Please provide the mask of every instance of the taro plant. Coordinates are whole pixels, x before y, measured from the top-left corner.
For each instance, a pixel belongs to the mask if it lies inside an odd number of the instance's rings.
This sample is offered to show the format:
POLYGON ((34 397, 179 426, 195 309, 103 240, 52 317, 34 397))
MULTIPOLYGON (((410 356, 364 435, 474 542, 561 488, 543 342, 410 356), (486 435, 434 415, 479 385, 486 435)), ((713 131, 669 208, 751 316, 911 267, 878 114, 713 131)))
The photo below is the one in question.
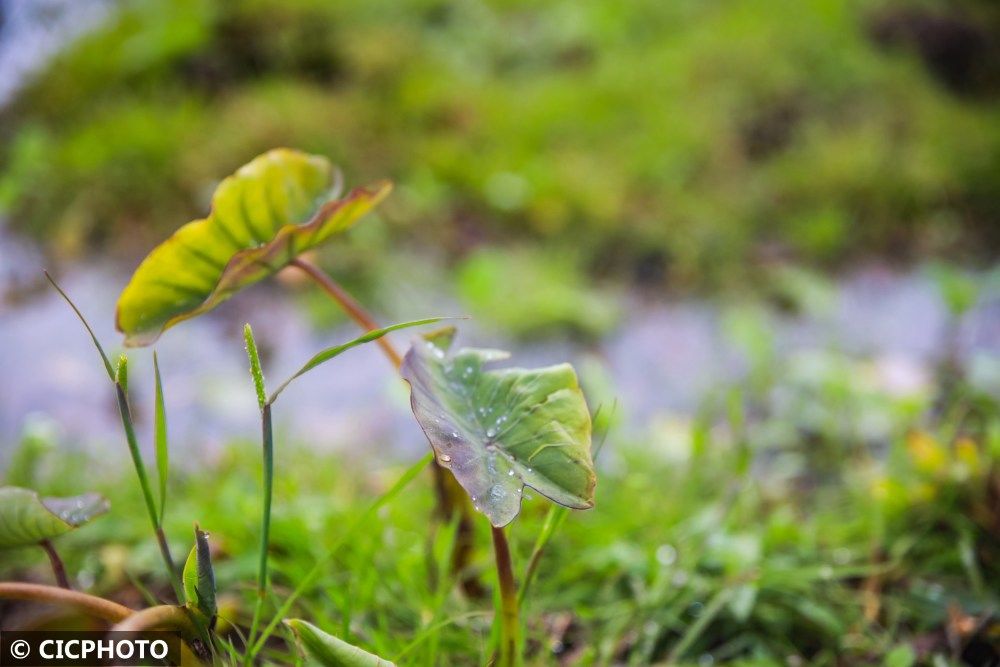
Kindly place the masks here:
MULTIPOLYGON (((263 490, 256 601, 243 653, 216 633, 216 590, 207 534, 196 526, 194 546, 179 577, 163 531, 169 461, 163 389, 155 351, 153 357, 155 389, 153 430, 158 477, 155 494, 139 449, 128 397, 128 358, 122 354, 114 368, 86 320, 66 294, 49 278, 87 328, 113 384, 126 440, 154 532, 179 605, 157 605, 137 612, 100 598, 46 586, 28 591, 0 583, 0 596, 62 601, 114 622, 118 630, 177 630, 197 656, 206 660, 224 650, 234 662, 252 664, 283 619, 306 657, 323 665, 389 665, 393 664, 288 615, 294 603, 316 580, 340 548, 354 539, 380 508, 394 498, 429 464, 435 464, 439 504, 444 508, 473 508, 485 515, 491 526, 498 586, 495 632, 498 664, 507 667, 521 663, 520 602, 505 527, 519 514, 524 489, 530 487, 565 508, 592 508, 596 481, 591 452, 591 418, 573 367, 563 364, 536 369, 490 367, 509 356, 504 351, 451 348, 456 329, 447 327, 423 336, 402 358, 385 337, 396 330, 439 322, 443 318, 427 318, 381 328, 332 280, 298 255, 351 225, 387 193, 388 184, 358 189, 339 199, 339 178, 325 159, 280 149, 257 158, 218 186, 210 216, 184 226, 143 261, 119 299, 116 319, 127 345, 150 345, 170 326, 211 309, 234 292, 289 265, 298 266, 323 286, 367 331, 353 340, 323 349, 269 394, 252 329, 246 324, 243 333, 261 418, 263 490), (379 342, 410 386, 412 410, 433 451, 406 471, 399 481, 354 520, 297 584, 267 624, 261 627, 269 586, 270 523, 275 456, 272 409, 283 391, 297 378, 345 352, 367 342, 379 342)), ((62 526, 42 512, 53 508, 29 492, 20 496, 34 528, 22 530, 18 539, 42 543, 71 522, 64 516, 62 526)), ((470 516, 457 511, 450 522, 453 538, 452 570, 458 574, 471 544, 470 516)), ((566 513, 551 510, 522 582, 521 598, 532 578, 544 545, 566 513)))
MULTIPOLYGON (((177 631, 197 657, 207 661, 221 644, 237 662, 237 649, 212 634, 217 614, 215 582, 208 545, 208 534, 195 526, 195 543, 183 569, 183 575, 178 578, 162 527, 163 512, 167 499, 167 423, 158 361, 154 352, 155 399, 154 404, 154 436, 159 477, 157 505, 139 448, 128 400, 128 359, 122 354, 114 369, 86 318, 51 277, 47 278, 69 304, 90 335, 116 388, 117 401, 127 442, 158 542, 180 605, 161 604, 137 611, 102 598, 70 590, 62 564, 48 540, 81 524, 107 510, 107 502, 95 493, 66 499, 41 499, 31 490, 0 486, 0 548, 40 544, 48 551, 62 588, 0 581, 0 598, 55 602, 74 607, 96 617, 115 623, 115 631, 168 630, 177 631)), ((266 592, 273 455, 273 440, 270 415, 272 404, 293 380, 354 347, 383 338, 387 333, 404 328, 439 322, 443 318, 429 318, 373 330, 345 343, 333 346, 314 355, 292 376, 267 395, 256 345, 249 324, 244 328, 252 375, 262 415, 265 484, 258 584, 259 595, 243 662, 252 661, 296 599, 334 553, 318 563, 256 641, 253 635, 259 621, 266 592)), ((429 456, 417 463, 345 533, 342 543, 346 543, 378 508, 395 496, 431 462, 429 456)))
MULTIPOLYGON (((167 328, 211 310, 235 293, 290 266, 303 271, 365 331, 380 329, 371 315, 340 284, 302 256, 351 227, 389 194, 392 185, 386 180, 342 194, 341 173, 324 158, 281 147, 259 156, 222 181, 213 195, 210 215, 186 224, 148 254, 122 292, 117 305, 116 324, 128 346, 152 345, 167 328)), ((435 486, 438 496, 438 515, 446 519, 457 511, 462 517, 463 535, 471 536, 467 504, 451 476, 434 464, 435 486)), ((397 369, 403 358, 386 337, 377 342, 397 369)), ((467 540, 461 542, 453 557, 456 570, 463 567, 470 548, 467 540)))
POLYGON ((530 487, 562 506, 584 510, 593 506, 596 480, 591 453, 591 418, 573 367, 565 363, 540 369, 488 368, 489 364, 506 359, 509 353, 495 350, 466 349, 450 352, 456 329, 450 326, 428 335, 411 347, 403 362, 402 373, 410 385, 412 409, 440 464, 449 469, 471 498, 475 509, 485 514, 491 525, 500 601, 500 665, 515 665, 521 660, 519 606, 510 551, 504 529, 519 513, 524 487, 530 487))

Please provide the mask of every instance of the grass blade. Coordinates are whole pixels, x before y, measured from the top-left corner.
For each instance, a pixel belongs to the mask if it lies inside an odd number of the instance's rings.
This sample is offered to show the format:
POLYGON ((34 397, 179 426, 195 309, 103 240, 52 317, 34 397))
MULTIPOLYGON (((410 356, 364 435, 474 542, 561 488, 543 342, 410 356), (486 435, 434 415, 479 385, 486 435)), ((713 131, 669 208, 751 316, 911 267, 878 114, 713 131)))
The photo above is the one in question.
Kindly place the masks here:
POLYGON ((88 322, 73 302, 54 280, 49 273, 45 272, 46 279, 58 292, 76 314, 87 331, 100 355, 109 378, 115 386, 117 403, 126 440, 162 557, 169 573, 169 579, 179 602, 183 598, 179 578, 162 528, 137 440, 128 400, 128 358, 123 353, 119 358, 117 369, 112 368, 110 361, 88 322))
POLYGON ((259 548, 257 595, 247 643, 252 643, 256 635, 267 593, 269 541, 272 499, 273 495, 273 435, 271 419, 271 405, 266 396, 265 383, 258 350, 251 327, 248 322, 244 327, 244 337, 251 374, 261 414, 263 483, 263 502, 261 520, 261 538, 259 548))
POLYGON ((435 317, 401 323, 370 331, 359 337, 345 343, 327 348, 313 356, 306 364, 277 388, 272 394, 269 401, 273 403, 281 392, 294 380, 310 370, 352 348, 378 339, 396 330, 430 324, 442 321, 446 317, 435 317))
POLYGON ((403 491, 433 460, 433 453, 429 452, 404 472, 392 487, 378 498, 361 514, 354 521, 334 544, 313 566, 280 607, 272 620, 264 629, 255 643, 251 643, 245 662, 250 663, 301 595, 305 593, 342 547, 351 540, 358 531, 369 522, 378 511, 403 491))
POLYGON ((696 620, 690 625, 685 633, 671 651, 667 661, 668 664, 675 664, 680 660, 729 601, 734 593, 734 588, 723 588, 711 599, 696 620))
MULTIPOLYGON (((115 387, 118 406, 122 424, 129 450, 140 485, 146 507, 157 539, 161 554, 170 576, 170 581, 178 600, 182 600, 182 591, 178 574, 163 532, 158 520, 158 516, 149 481, 139 447, 132 418, 125 387, 121 382, 116 381, 115 387)), ((120 357, 116 376, 127 382, 127 357, 123 353, 120 357)))
POLYGON ((257 595, 249 636, 248 643, 252 643, 256 635, 267 593, 268 573, 269 538, 271 518, 271 509, 273 494, 273 438, 271 416, 271 403, 265 403, 262 408, 263 483, 264 493, 261 523, 261 536, 259 550, 259 557, 257 595))
POLYGON ((536 539, 518 596, 518 604, 522 605, 534 579, 546 547, 551 538, 569 515, 569 509, 552 503, 548 511, 541 531, 536 539))
POLYGON ((111 381, 115 383, 115 373, 110 362, 108 357, 89 324, 78 308, 47 271, 44 274, 49 283, 54 287, 75 313, 87 331, 102 359, 108 376, 111 381))
POLYGON ((159 525, 162 526, 164 517, 167 492, 167 485, 169 466, 169 455, 167 433, 167 425, 161 376, 158 364, 158 357, 154 350, 153 357, 155 384, 154 433, 155 452, 158 478, 159 502, 159 525))

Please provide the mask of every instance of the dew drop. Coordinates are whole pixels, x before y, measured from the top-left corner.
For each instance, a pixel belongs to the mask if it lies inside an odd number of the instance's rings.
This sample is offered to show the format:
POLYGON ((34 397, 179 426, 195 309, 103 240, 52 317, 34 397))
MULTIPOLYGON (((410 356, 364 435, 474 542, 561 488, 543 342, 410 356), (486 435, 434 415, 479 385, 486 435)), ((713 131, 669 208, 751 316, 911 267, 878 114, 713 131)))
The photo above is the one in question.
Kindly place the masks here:
POLYGON ((450 455, 445 454, 440 456, 440 461, 444 463, 448 463, 452 460, 450 455))
POLYGON ((671 544, 662 544, 656 551, 656 559, 662 566, 666 567, 671 565, 676 561, 677 553, 676 549, 671 544))

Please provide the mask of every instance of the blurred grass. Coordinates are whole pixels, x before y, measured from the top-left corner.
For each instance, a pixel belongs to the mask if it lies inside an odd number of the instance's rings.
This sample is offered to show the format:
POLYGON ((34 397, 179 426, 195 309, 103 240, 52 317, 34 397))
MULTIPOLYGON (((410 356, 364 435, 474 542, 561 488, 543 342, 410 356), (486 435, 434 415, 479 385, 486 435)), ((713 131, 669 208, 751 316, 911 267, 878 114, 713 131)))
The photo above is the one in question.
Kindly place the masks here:
POLYGON ((3 115, 0 202, 16 226, 61 253, 78 254, 96 246, 133 256, 206 209, 213 183, 264 149, 288 145, 329 155, 345 167, 351 184, 389 175, 401 186, 383 212, 379 257, 400 238, 458 261, 483 244, 538 243, 553 254, 572 246, 576 271, 686 288, 738 284, 761 263, 785 256, 822 267, 867 254, 989 256, 995 253, 1000 144, 995 66, 1000 17, 990 2, 810 0, 761 7, 749 2, 518 2, 251 0, 223 3, 200 0, 129 1, 104 27, 70 45, 3 115))
MULTIPOLYGON (((930 395, 896 399, 850 385, 856 369, 847 368, 802 395, 802 410, 786 413, 735 387, 726 401, 707 405, 695 418, 655 429, 649 438, 626 442, 612 433, 603 451, 596 509, 571 514, 550 543, 526 605, 529 664, 652 664, 675 658, 680 664, 833 665, 889 664, 908 656, 927 664, 973 664, 998 646, 998 622, 975 625, 1000 606, 1000 414, 995 403, 963 385, 944 399, 930 395), (864 438, 866 417, 843 400, 873 401, 890 421, 875 441, 864 438), (790 427, 800 438, 788 444, 763 436, 790 427), (838 419, 815 421, 810 414, 839 407, 838 419)), ((461 597, 443 566, 454 531, 444 527, 430 544, 425 533, 434 501, 428 478, 421 478, 373 518, 296 607, 296 614, 402 664, 473 665, 486 660, 492 605, 461 597)), ((100 489, 112 499, 112 514, 60 542, 72 576, 94 591, 139 604, 135 581, 157 594, 168 594, 136 489, 121 462, 120 472, 84 453, 55 455, 51 435, 36 426, 10 464, 9 482, 33 486, 53 495, 100 489)), ((404 468, 354 452, 331 457, 279 437, 272 536, 275 602, 280 601, 379 493, 385 492, 404 468)), ((223 618, 246 626, 254 598, 260 463, 256 442, 235 442, 212 460, 195 457, 172 478, 166 529, 181 553, 195 521, 211 532, 223 618)), ((520 578, 549 504, 531 493, 511 533, 520 578)), ((4 558, 5 569, 48 580, 42 553, 29 550, 4 558)), ((480 521, 474 565, 492 586, 486 521, 480 521)), ((276 640, 265 653, 275 664, 289 664, 288 647, 276 640)))

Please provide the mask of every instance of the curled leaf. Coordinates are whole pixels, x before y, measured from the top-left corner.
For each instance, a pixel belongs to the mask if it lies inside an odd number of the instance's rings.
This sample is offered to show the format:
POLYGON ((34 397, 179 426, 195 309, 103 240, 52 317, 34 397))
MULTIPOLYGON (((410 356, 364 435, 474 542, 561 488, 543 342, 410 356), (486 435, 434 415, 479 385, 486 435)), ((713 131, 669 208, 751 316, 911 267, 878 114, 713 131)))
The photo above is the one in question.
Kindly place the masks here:
POLYGON ((65 498, 43 498, 30 489, 9 486, 0 488, 0 549, 13 548, 37 544, 45 540, 51 539, 87 523, 92 519, 108 511, 109 505, 107 500, 99 494, 91 493, 65 498))
POLYGON ((592 508, 596 481, 591 454, 591 418, 573 368, 566 363, 539 369, 512 368, 488 370, 485 365, 509 357, 505 351, 464 349, 448 354, 455 330, 447 328, 424 337, 408 351, 400 371, 411 386, 411 406, 440 463, 451 471, 470 495, 476 508, 498 527, 508 524, 519 513, 523 486, 529 486, 561 505, 579 509, 592 508))
POLYGON ((288 619, 284 622, 292 629, 300 649, 304 656, 316 662, 324 667, 394 667, 394 663, 361 649, 323 631, 308 622, 298 619, 288 619))
POLYGON ((190 552, 183 570, 182 579, 186 605, 191 609, 199 611, 208 619, 214 619, 217 613, 216 590, 215 578, 208 541, 208 533, 195 526, 195 545, 190 552))
POLYGON ((298 255, 321 244, 334 235, 350 227, 387 195, 392 185, 385 181, 353 190, 341 199, 337 172, 325 158, 288 149, 276 149, 259 156, 227 178, 216 188, 209 217, 188 223, 152 251, 139 266, 119 298, 116 317, 117 328, 124 333, 126 346, 151 345, 168 327, 212 309, 239 290, 280 270, 298 255))

